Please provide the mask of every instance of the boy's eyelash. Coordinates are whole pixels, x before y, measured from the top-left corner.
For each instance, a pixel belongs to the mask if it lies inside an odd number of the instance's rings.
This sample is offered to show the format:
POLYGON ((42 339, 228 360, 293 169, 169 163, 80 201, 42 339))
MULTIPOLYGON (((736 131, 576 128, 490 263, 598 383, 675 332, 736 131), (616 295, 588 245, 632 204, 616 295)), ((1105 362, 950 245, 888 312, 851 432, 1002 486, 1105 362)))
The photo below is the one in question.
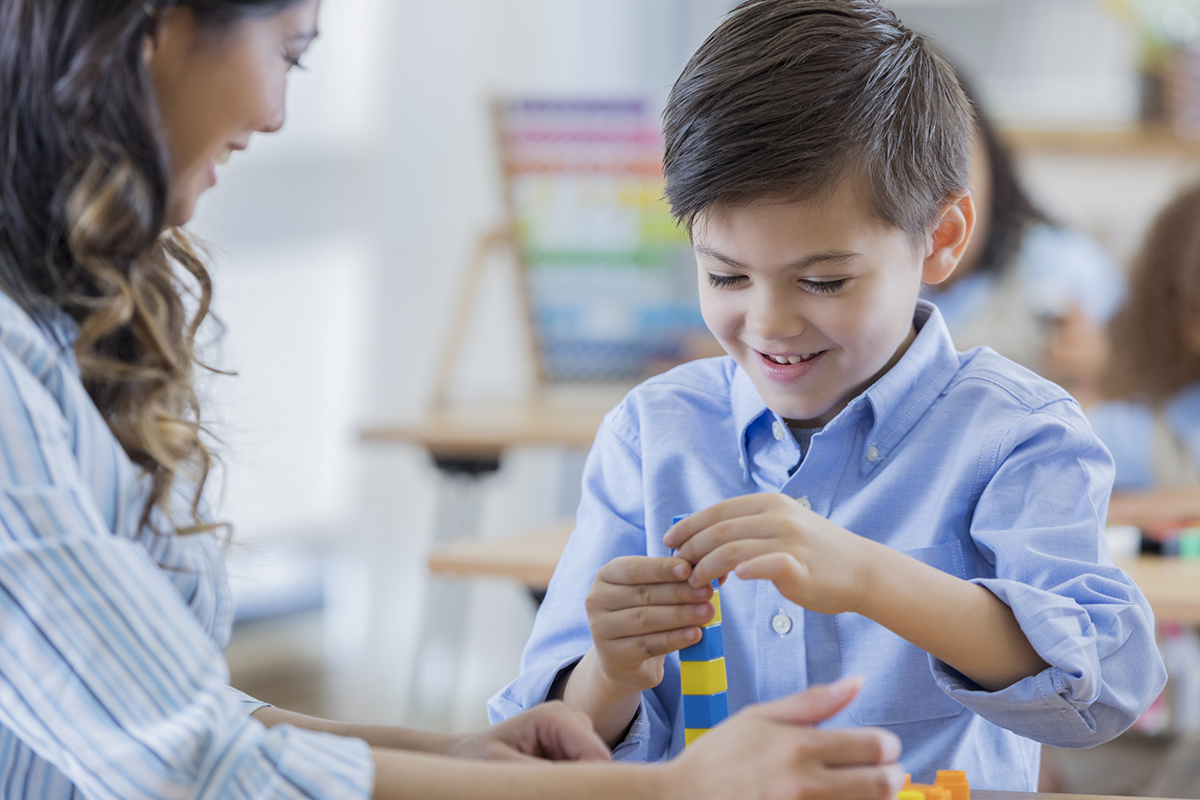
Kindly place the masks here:
POLYGON ((707 275, 708 283, 715 288, 727 288, 737 283, 742 280, 744 276, 736 275, 721 275, 709 273, 707 275))
POLYGON ((295 57, 287 56, 286 59, 291 66, 303 71, 307 69, 306 65, 301 61, 301 57, 297 56, 295 57))
POLYGON ((821 293, 835 293, 841 289, 847 283, 847 279, 839 279, 828 281, 803 281, 805 288, 812 292, 821 293))

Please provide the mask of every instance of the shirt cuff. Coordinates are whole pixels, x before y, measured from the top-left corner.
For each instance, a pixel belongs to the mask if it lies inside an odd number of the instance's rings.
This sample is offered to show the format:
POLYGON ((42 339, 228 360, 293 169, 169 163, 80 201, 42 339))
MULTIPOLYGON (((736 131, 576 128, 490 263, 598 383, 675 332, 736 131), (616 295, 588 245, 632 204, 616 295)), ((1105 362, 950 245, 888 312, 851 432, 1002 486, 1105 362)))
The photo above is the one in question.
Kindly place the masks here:
POLYGON ((582 658, 581 654, 526 671, 494 695, 488 702, 488 715, 490 724, 494 724, 513 717, 546 701, 550 690, 562 671, 574 667, 582 658))
POLYGON ((645 695, 643 694, 629 730, 625 738, 612 749, 612 757, 614 761, 635 762, 646 762, 650 760, 650 752, 651 726, 646 707, 645 695))
POLYGON ((1102 678, 1102 658, 1118 650, 1148 622, 1136 597, 1115 598, 1112 585, 1107 585, 1106 603, 1082 605, 1077 600, 1015 581, 999 579, 977 579, 972 582, 982 585, 1010 606, 1026 638, 1049 667, 996 692, 988 692, 952 667, 930 656, 930 664, 936 683, 951 697, 989 721, 1022 736, 1059 747, 1088 747, 1106 741, 1128 727, 1140 712, 1133 697, 1114 703, 1123 693, 1107 689, 1102 678), (1088 607, 1101 616, 1095 623, 1088 607))
POLYGON ((258 700, 237 689, 232 687, 228 687, 228 692, 240 705, 242 712, 248 717, 261 708, 268 707, 273 707, 271 704, 258 700))

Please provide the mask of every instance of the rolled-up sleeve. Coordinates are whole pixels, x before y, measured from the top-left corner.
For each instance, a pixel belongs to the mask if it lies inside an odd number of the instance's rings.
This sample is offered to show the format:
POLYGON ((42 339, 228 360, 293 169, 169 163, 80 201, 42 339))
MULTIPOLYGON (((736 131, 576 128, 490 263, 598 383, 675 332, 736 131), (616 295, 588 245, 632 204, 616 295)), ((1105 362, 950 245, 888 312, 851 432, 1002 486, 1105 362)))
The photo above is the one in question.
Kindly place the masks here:
POLYGON ((1155 643, 1153 614, 1145 598, 1129 577, 1111 563, 1103 536, 1109 489, 1112 483, 1112 460, 1071 404, 1059 403, 1028 416, 1011 429, 991 456, 997 464, 979 497, 971 527, 972 538, 994 576, 975 579, 1011 607, 1020 627, 1048 668, 999 691, 988 693, 942 662, 931 659, 936 679, 943 690, 989 721, 1035 741, 1061 747, 1088 747, 1107 741, 1127 729, 1161 692, 1167 677, 1155 643))
MULTIPOLYGON (((549 586, 522 658, 520 676, 490 699, 488 710, 493 724, 544 702, 555 680, 563 669, 573 666, 593 645, 584 604, 599 568, 617 556, 646 554, 643 472, 638 450, 637 429, 631 422, 628 400, 609 413, 601 425, 585 466, 581 498, 575 528, 549 586)), ((614 748, 614 758, 620 760, 656 760, 668 756, 676 702, 663 702, 654 691, 643 692, 640 708, 624 741, 614 748)))
POLYGON ((143 546, 109 530, 83 477, 72 444, 72 427, 38 379, 7 350, 0 353, 0 651, 0 725, 57 769, 85 796, 99 800, 150 800, 154 798, 367 798, 371 792, 374 766, 366 742, 280 726, 269 730, 248 715, 254 703, 228 687, 228 671, 221 652, 143 546))

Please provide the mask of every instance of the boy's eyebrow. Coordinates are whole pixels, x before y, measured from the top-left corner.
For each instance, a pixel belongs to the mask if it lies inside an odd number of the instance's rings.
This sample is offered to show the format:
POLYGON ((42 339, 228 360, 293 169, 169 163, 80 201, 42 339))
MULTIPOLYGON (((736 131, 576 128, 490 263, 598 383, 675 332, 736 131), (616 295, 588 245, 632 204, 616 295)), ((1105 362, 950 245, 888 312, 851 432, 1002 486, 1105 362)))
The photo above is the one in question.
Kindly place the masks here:
MULTIPOLYGON (((850 260, 857 257, 858 253, 833 251, 812 254, 785 265, 785 269, 802 270, 819 263, 837 262, 850 260)), ((693 249, 698 254, 721 262, 735 269, 748 270, 747 266, 736 260, 708 247, 701 245, 696 245, 693 249)))

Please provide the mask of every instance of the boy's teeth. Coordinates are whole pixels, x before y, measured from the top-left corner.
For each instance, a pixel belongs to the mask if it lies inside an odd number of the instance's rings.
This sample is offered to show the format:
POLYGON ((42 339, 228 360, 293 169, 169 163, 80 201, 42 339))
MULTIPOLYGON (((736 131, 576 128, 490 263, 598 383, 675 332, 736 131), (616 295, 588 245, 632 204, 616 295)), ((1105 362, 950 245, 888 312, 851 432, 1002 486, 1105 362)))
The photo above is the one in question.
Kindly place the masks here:
POLYGON ((805 358, 801 356, 778 356, 768 355, 769 359, 778 364, 783 365, 797 364, 805 360, 805 358))
POLYGON ((221 151, 215 158, 214 160, 217 165, 224 165, 229 161, 232 151, 229 147, 221 151))

